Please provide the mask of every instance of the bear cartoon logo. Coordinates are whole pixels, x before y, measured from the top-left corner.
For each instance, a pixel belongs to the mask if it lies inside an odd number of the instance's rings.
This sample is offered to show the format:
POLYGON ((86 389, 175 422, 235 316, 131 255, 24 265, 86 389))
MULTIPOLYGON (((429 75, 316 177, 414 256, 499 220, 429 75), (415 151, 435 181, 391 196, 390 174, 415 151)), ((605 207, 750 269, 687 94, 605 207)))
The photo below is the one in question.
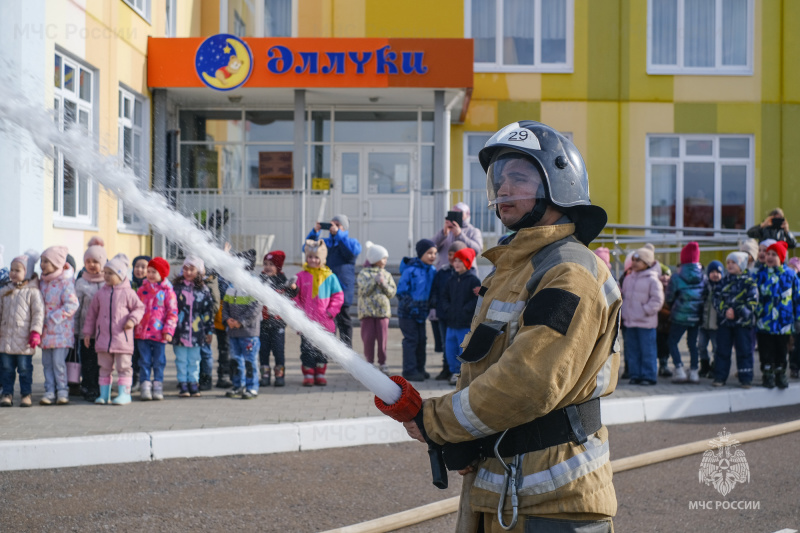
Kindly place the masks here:
POLYGON ((221 91, 229 91, 244 85, 252 72, 252 54, 247 44, 238 37, 228 34, 217 34, 206 39, 198 48, 195 58, 196 71, 201 81, 210 88, 221 91))

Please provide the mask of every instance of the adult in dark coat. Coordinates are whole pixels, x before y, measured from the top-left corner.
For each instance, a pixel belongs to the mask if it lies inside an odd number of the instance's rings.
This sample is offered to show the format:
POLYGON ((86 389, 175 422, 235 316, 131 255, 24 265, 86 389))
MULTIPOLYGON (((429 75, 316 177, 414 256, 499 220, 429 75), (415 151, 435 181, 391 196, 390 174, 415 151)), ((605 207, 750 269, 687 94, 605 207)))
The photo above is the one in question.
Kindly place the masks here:
POLYGON ((761 224, 751 227, 747 232, 748 237, 756 239, 759 243, 765 240, 769 239, 786 242, 790 249, 797 247, 797 241, 789 229, 788 222, 785 217, 783 210, 779 207, 772 210, 766 218, 761 224))
MULTIPOLYGON (((356 282, 355 267, 356 259, 361 252, 361 244, 355 239, 349 237, 349 218, 343 214, 338 214, 331 218, 329 231, 330 235, 323 239, 328 249, 327 265, 338 278, 344 293, 344 303, 339 314, 334 318, 341 339, 348 347, 352 347, 352 319, 349 313, 349 307, 353 301, 356 282)), ((306 238, 306 240, 320 240, 321 223, 317 222, 306 238)))

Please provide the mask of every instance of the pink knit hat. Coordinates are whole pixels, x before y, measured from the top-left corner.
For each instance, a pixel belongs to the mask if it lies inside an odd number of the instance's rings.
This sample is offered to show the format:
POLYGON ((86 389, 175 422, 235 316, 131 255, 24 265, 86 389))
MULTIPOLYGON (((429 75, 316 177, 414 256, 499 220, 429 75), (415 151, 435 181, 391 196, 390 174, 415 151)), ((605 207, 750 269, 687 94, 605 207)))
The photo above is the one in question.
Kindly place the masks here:
POLYGON ((605 247, 600 247, 593 251, 606 265, 609 269, 611 268, 610 259, 610 250, 605 247))
POLYGON ((104 241, 101 237, 97 236, 95 236, 91 238, 87 244, 87 247, 98 246, 104 246, 104 241))
POLYGON ((87 249, 83 256, 84 264, 87 259, 92 259, 103 265, 107 262, 107 253, 105 248, 101 245, 90 245, 87 249))
POLYGON ((200 276, 205 276, 205 266, 204 262, 200 257, 193 255, 188 255, 184 261, 183 266, 191 265, 197 269, 200 276))
POLYGON ((796 257, 792 257, 788 259, 787 263, 788 267, 792 268, 796 272, 800 272, 800 258, 796 257))
POLYGON ((24 280, 30 280, 35 272, 35 267, 36 263, 39 259, 39 254, 33 250, 28 250, 24 254, 14 258, 11 263, 19 263, 26 269, 24 280))
POLYGON ((106 263, 103 267, 111 270, 123 281, 128 278, 129 258, 123 253, 119 253, 106 263))
POLYGON ((56 267, 56 270, 62 270, 65 264, 68 253, 67 247, 63 246, 51 246, 42 252, 41 257, 46 259, 56 267))

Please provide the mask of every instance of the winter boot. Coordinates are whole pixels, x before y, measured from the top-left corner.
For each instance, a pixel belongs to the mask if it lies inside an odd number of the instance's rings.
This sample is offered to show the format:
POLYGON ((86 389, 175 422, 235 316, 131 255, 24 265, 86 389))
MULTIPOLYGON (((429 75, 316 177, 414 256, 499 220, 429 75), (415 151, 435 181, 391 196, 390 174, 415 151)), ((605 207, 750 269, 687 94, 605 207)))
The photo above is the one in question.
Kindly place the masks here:
POLYGON ((114 405, 126 405, 131 403, 130 385, 118 385, 118 394, 116 398, 111 402, 114 405))
POLYGON ((688 382, 688 376, 683 366, 675 367, 674 376, 671 383, 684 383, 688 382))
POLYGON ((658 377, 672 377, 673 375, 669 368, 668 363, 668 359, 664 358, 665 359, 659 359, 659 364, 658 377))
POLYGON ((180 397, 189 397, 190 395, 188 383, 184 382, 180 382, 182 383, 179 383, 179 389, 180 391, 178 395, 180 397))
POLYGON ((776 368, 774 373, 775 379, 776 384, 779 389, 784 389, 788 388, 789 383, 786 374, 785 369, 781 368, 776 368))
POLYGON ((259 382, 259 386, 264 387, 269 386, 271 382, 270 373, 271 370, 269 366, 261 366, 261 378, 259 382))
POLYGON ((111 399, 110 400, 111 392, 111 384, 107 385, 100 385, 100 394, 94 403, 104 405, 110 403, 111 399))
POLYGON ((188 385, 190 397, 197 397, 201 396, 200 387, 198 383, 189 383, 188 385))
POLYGON ((315 371, 314 385, 321 386, 327 386, 327 381, 325 376, 327 365, 326 363, 317 363, 315 371))
POLYGON ((149 381, 142 381, 140 388, 140 401, 149 401, 153 399, 152 392, 152 383, 149 381))
POLYGON ((284 375, 285 371, 283 366, 276 366, 274 369, 274 387, 281 387, 285 386, 285 379, 284 375))
POLYGON ((199 382, 198 386, 200 391, 208 391, 212 389, 212 376, 209 374, 203 374, 201 373, 199 377, 199 382))
POLYGON ((233 386, 233 384, 228 375, 223 374, 218 376, 217 384, 216 382, 215 387, 220 388, 224 389, 229 388, 233 386))
POLYGON ((699 378, 705 378, 712 377, 714 376, 709 376, 711 369, 710 361, 706 359, 701 359, 700 361, 699 378))
POLYGON ((163 383, 159 381, 153 381, 153 400, 159 401, 164 399, 163 392, 163 383))
POLYGON ((315 368, 311 367, 302 366, 303 379, 302 386, 313 386, 315 377, 315 368))
POLYGON ((769 389, 773 389, 776 385, 776 381, 775 376, 771 368, 765 368, 762 373, 762 386, 769 389))

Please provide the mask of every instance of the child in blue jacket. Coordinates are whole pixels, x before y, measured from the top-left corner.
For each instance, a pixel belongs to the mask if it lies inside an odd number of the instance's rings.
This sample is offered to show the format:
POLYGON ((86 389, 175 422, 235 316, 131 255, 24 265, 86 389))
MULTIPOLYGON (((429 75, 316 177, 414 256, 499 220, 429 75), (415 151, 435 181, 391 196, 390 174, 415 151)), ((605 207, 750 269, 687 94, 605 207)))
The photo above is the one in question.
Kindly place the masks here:
POLYGON ((666 296, 666 302, 671 305, 670 326, 668 340, 670 353, 672 357, 675 368, 673 383, 699 383, 699 358, 697 340, 703 307, 703 295, 705 287, 703 268, 699 261, 700 257, 699 243, 692 241, 683 248, 680 254, 681 264, 676 274, 671 277, 666 296), (690 371, 687 375, 682 362, 678 344, 684 333, 687 333, 687 342, 690 353, 690 371))
POLYGON ((424 381, 428 376, 425 371, 426 355, 426 322, 429 312, 429 300, 434 277, 436 272, 434 265, 437 255, 437 250, 433 242, 427 239, 422 239, 415 244, 417 259, 404 258, 400 266, 401 277, 397 289, 399 326, 403 335, 402 347, 403 355, 403 367, 402 376, 410 381, 424 381))

